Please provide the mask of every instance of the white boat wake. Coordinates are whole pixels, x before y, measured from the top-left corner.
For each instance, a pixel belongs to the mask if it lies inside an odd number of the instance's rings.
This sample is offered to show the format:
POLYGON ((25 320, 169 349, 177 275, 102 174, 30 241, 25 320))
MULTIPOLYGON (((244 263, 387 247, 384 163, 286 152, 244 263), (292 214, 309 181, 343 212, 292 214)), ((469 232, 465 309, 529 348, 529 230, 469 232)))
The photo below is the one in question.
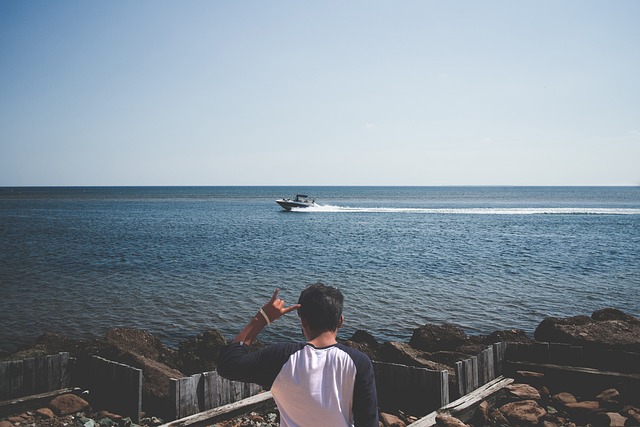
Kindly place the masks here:
POLYGON ((399 208, 377 207, 349 207, 330 205, 317 205, 305 208, 294 208, 290 210, 293 212, 316 213, 398 213, 421 214, 455 214, 480 215, 573 215, 640 215, 640 209, 632 208, 596 208, 574 207, 548 207, 534 208, 530 207, 518 208, 498 208, 494 207, 480 208, 399 208))

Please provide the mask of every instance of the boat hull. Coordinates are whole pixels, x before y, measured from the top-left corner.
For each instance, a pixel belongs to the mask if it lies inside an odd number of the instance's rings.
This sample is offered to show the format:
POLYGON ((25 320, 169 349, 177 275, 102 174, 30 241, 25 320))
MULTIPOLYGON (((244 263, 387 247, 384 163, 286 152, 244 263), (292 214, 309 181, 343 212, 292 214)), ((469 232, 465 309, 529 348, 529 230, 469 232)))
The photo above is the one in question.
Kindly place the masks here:
POLYGON ((313 203, 304 202, 300 202, 291 200, 278 199, 280 200, 276 200, 276 201, 280 206, 286 210, 290 210, 294 208, 305 208, 310 207, 314 205, 313 203))

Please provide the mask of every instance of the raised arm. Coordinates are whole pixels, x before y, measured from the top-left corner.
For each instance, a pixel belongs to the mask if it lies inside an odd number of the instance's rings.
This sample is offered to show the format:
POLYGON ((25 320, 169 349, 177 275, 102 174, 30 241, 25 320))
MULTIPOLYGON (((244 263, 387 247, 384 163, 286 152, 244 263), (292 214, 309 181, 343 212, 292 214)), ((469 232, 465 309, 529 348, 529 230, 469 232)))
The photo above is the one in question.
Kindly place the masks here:
POLYGON ((276 288, 270 300, 264 305, 261 308, 240 333, 237 334, 233 341, 234 342, 242 342, 249 345, 253 342, 265 326, 275 321, 284 315, 299 308, 301 304, 296 304, 289 307, 285 307, 285 303, 283 299, 278 298, 279 289, 276 288))

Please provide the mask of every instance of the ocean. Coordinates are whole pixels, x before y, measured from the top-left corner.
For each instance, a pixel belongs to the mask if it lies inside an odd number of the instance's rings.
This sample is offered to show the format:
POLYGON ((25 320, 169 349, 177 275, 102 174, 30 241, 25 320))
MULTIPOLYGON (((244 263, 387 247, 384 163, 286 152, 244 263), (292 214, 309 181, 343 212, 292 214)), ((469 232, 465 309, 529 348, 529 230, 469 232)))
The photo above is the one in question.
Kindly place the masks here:
MULTIPOLYGON (((338 337, 347 340, 358 328, 368 331, 379 341, 408 341, 414 328, 427 323, 452 322, 471 334, 484 334, 501 329, 520 328, 531 334, 546 316, 590 315, 595 310, 612 306, 640 318, 640 187, 76 187, 0 188, 0 349, 9 350, 30 343, 44 332, 54 332, 77 338, 101 336, 113 326, 147 329, 171 348, 209 328, 217 328, 230 340, 271 296, 276 286, 287 305, 295 303, 302 288, 319 281, 340 287, 345 295, 345 324, 338 337), (298 192, 316 197, 317 207, 288 212, 276 205, 275 198, 292 197, 298 192)), ((303 339, 295 314, 291 314, 266 328, 259 339, 268 342, 285 339, 303 339)))

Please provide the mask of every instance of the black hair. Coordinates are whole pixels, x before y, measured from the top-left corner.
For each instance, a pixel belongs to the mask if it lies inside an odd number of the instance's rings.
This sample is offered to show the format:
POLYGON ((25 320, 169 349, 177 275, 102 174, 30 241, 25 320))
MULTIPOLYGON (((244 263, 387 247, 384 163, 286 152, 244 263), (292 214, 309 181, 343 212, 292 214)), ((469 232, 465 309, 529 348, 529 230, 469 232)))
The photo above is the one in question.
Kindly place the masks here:
POLYGON ((320 283, 316 283, 308 286, 301 292, 298 302, 301 306, 298 310, 299 316, 305 320, 311 330, 316 332, 335 331, 339 327, 342 315, 344 296, 338 288, 320 283))

